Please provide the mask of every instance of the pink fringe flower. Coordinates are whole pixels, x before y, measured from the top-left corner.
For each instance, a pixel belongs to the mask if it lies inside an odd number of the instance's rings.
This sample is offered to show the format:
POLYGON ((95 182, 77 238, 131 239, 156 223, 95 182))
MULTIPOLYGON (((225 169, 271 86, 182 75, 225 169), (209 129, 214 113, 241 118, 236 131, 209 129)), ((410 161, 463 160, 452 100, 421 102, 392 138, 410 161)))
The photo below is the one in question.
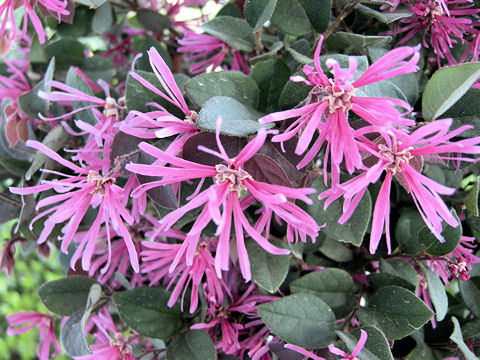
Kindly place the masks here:
POLYGON ((313 140, 315 132, 319 131, 319 136, 296 168, 302 168, 306 166, 316 157, 325 141, 327 145, 324 161, 324 171, 326 177, 329 152, 331 159, 332 182, 335 187, 339 180, 340 165, 344 159, 348 173, 353 173, 355 169, 363 169, 362 159, 360 155, 357 131, 352 128, 347 119, 350 110, 371 124, 380 128, 388 128, 394 125, 412 125, 414 121, 403 118, 396 107, 401 107, 409 112, 411 108, 408 104, 399 99, 362 97, 355 93, 358 88, 403 74, 416 71, 419 57, 418 48, 402 47, 392 50, 373 64, 356 81, 351 81, 357 69, 357 64, 355 59, 351 56, 347 72, 341 69, 339 63, 332 59, 327 59, 327 66, 333 69, 334 79, 330 79, 324 74, 320 64, 320 53, 323 37, 321 37, 316 49, 314 57, 314 67, 305 65, 303 69, 309 80, 299 76, 295 76, 290 79, 296 82, 303 82, 314 87, 311 91, 305 105, 299 108, 279 112, 268 115, 258 120, 263 124, 298 117, 283 133, 273 137, 272 142, 283 142, 292 139, 295 135, 300 134, 295 151, 299 155, 305 153, 313 140))
MULTIPOLYGON (((0 19, 2 19, 0 27, 0 37, 9 36, 13 39, 18 34, 16 19, 15 21, 14 11, 24 5, 23 28, 20 35, 17 40, 27 35, 28 21, 29 18, 37 34, 41 44, 45 43, 46 35, 41 21, 33 8, 37 2, 38 1, 25 0, 5 0, 0 6, 0 19), (9 27, 9 23, 11 22, 13 31, 6 32, 9 27)), ((60 22, 60 20, 62 15, 69 15, 69 11, 65 9, 67 6, 67 1, 53 0, 38 0, 39 5, 41 5, 51 13, 56 14, 60 22)))
POLYGON ((445 58, 450 65, 457 64, 457 60, 453 56, 450 49, 459 41, 468 44, 467 50, 461 58, 459 62, 463 62, 470 53, 474 59, 478 58, 479 50, 478 46, 478 36, 480 31, 474 27, 480 25, 465 17, 471 15, 476 16, 480 11, 480 9, 475 9, 473 3, 468 0, 444 0, 440 1, 430 0, 417 0, 414 4, 410 4, 409 8, 413 11, 414 16, 401 19, 400 22, 404 26, 387 33, 392 34, 405 34, 401 41, 397 44, 401 45, 405 43, 418 33, 424 30, 423 39, 423 47, 428 48, 427 36, 430 35, 430 43, 437 57, 440 65, 440 60, 445 58), (474 35, 477 39, 472 41, 471 43, 465 40, 465 35, 474 35))
POLYGON ((190 54, 186 58, 187 61, 194 61, 190 68, 190 72, 193 74, 198 74, 206 71, 211 67, 210 71, 213 71, 220 67, 224 61, 226 56, 231 53, 233 57, 232 64, 230 70, 240 71, 246 74, 249 74, 249 67, 244 55, 239 51, 234 49, 224 42, 216 38, 206 34, 198 34, 193 31, 187 31, 182 39, 177 40, 180 45, 178 52, 190 54))
POLYGON ((130 234, 124 222, 132 226, 134 220, 121 202, 123 195, 123 189, 113 183, 116 179, 115 174, 100 175, 97 169, 82 168, 63 158, 44 145, 36 141, 28 141, 26 145, 40 151, 60 164, 74 171, 77 175, 68 175, 52 171, 43 171, 64 176, 61 180, 44 180, 43 184, 26 188, 9 187, 12 193, 23 195, 38 193, 52 189, 60 194, 47 197, 38 202, 36 210, 55 204, 39 214, 33 219, 32 223, 45 216, 49 215, 44 224, 44 228, 39 236, 38 243, 44 243, 52 231, 55 225, 68 221, 62 229, 63 234, 60 238, 62 242, 61 248, 62 252, 67 253, 67 249, 76 233, 81 222, 89 208, 98 209, 97 215, 88 232, 76 250, 71 261, 72 269, 78 259, 82 256, 82 268, 88 272, 92 257, 102 224, 106 226, 108 250, 108 261, 101 271, 105 273, 110 265, 111 255, 110 239, 111 239, 110 227, 123 237, 129 256, 131 264, 135 272, 139 271, 138 256, 130 234))
POLYGON ((51 315, 39 313, 17 313, 5 316, 9 326, 7 330, 7 335, 15 335, 27 332, 34 327, 39 326, 40 341, 36 349, 36 354, 40 360, 46 360, 50 359, 50 356, 54 356, 62 354, 62 351, 58 342, 55 336, 54 319, 51 315), (54 348, 54 352, 50 354, 52 344, 54 348))
MULTIPOLYGON (((142 263, 141 271, 148 277, 151 286, 158 284, 159 280, 164 279, 168 281, 167 290, 177 281, 174 288, 167 306, 173 306, 182 294, 182 300, 181 304, 183 312, 183 298, 188 287, 191 286, 190 313, 194 313, 198 305, 198 297, 199 289, 203 289, 206 299, 217 304, 222 304, 224 299, 224 292, 229 294, 229 290, 223 280, 218 278, 215 272, 214 264, 214 260, 208 248, 208 239, 204 239, 198 246, 194 256, 192 265, 186 266, 185 254, 174 271, 170 273, 169 268, 181 248, 181 244, 172 244, 164 242, 153 242, 143 241, 142 245, 144 249, 141 253, 142 263)), ((178 231, 170 230, 158 235, 181 240, 185 240, 186 235, 178 231)), ((160 224, 151 217, 149 221, 154 221, 159 226, 160 224)))
POLYGON ((306 196, 314 192, 314 189, 301 188, 295 189, 256 181, 241 167, 263 146, 268 132, 261 130, 255 138, 242 149, 236 158, 232 159, 227 155, 220 141, 221 118, 217 122, 216 140, 220 153, 200 146, 200 150, 218 157, 222 163, 212 166, 202 165, 172 156, 147 143, 140 143, 139 147, 145 152, 170 165, 169 167, 156 165, 130 164, 125 168, 135 173, 148 176, 163 176, 162 180, 145 183, 131 195, 136 196, 154 187, 177 183, 194 179, 201 179, 199 186, 189 198, 190 202, 166 215, 161 221, 161 229, 166 231, 188 212, 203 206, 202 210, 178 252, 169 271, 173 271, 186 251, 186 265, 191 267, 200 239, 202 231, 211 220, 216 224, 219 238, 215 259, 215 267, 218 277, 221 277, 221 270, 229 270, 230 234, 233 220, 238 256, 242 274, 247 281, 251 280, 250 266, 244 240, 244 230, 262 247, 268 252, 277 255, 287 255, 291 251, 275 247, 251 225, 245 215, 244 210, 257 200, 268 210, 277 215, 287 223, 315 239, 320 228, 310 215, 296 205, 294 200, 300 200, 308 204, 313 202, 306 196), (206 178, 213 180, 214 184, 207 189, 199 193, 200 189, 206 178), (241 197, 247 191, 248 195, 241 197))
MULTIPOLYGON (((386 172, 385 178, 379 192, 373 214, 370 241, 370 252, 375 253, 385 226, 385 231, 388 251, 391 252, 389 227, 390 201, 391 178, 395 177, 404 188, 410 193, 421 216, 428 227, 437 238, 443 242, 442 231, 442 220, 454 227, 458 226, 457 221, 439 195, 452 195, 456 190, 442 185, 421 174, 424 157, 449 160, 475 161, 475 159, 456 156, 448 156, 443 154, 453 153, 476 154, 480 153, 480 137, 453 142, 448 141, 472 126, 463 126, 447 134, 452 124, 452 119, 436 120, 419 128, 411 134, 389 131, 384 136, 384 144, 371 144, 368 150, 377 160, 375 164, 363 173, 341 185, 336 189, 329 189, 319 195, 319 199, 327 198, 325 209, 337 198, 344 196, 343 215, 339 218, 339 223, 343 224, 349 219, 365 192, 369 184, 377 182, 382 174, 386 172)), ((379 131, 374 127, 366 127, 359 130, 362 134, 379 131)))

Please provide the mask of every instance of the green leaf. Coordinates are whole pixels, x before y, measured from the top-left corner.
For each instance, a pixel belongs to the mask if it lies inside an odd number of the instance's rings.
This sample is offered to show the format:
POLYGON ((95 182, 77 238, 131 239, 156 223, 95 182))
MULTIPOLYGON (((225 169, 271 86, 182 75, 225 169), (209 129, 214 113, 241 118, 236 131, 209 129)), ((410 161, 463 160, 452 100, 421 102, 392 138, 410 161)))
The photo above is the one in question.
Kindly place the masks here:
POLYGON ((315 348, 325 347, 330 344, 335 340, 334 325, 335 318, 333 312, 324 301, 317 297, 309 294, 294 294, 258 307, 258 312, 265 324, 273 333, 289 343, 310 349, 315 348))
POLYGON ((452 321, 454 325, 454 330, 451 336, 450 337, 451 340, 455 342, 465 357, 466 360, 478 360, 478 357, 473 353, 470 350, 465 343, 463 339, 461 330, 460 325, 458 321, 455 317, 451 317, 452 321))
POLYGON ((198 75, 194 77, 185 84, 185 90, 189 98, 197 105, 201 107, 210 99, 216 96, 227 96, 234 99, 243 104, 256 109, 259 101, 260 91, 254 79, 240 72, 234 71, 222 72, 215 72, 198 75))
POLYGON ((208 131, 215 131, 217 118, 221 116, 223 120, 221 130, 222 134, 234 136, 245 136, 255 134, 261 128, 266 127, 258 123, 258 119, 264 115, 242 104, 233 98, 221 96, 216 96, 207 101, 199 113, 196 125, 200 129, 208 131))
POLYGON ((149 9, 143 8, 137 9, 137 20, 143 25, 145 29, 155 32, 159 34, 162 34, 164 30, 172 27, 172 23, 169 17, 161 14, 156 11, 149 9))
POLYGON ((405 288, 411 291, 415 291, 415 287, 408 281, 401 277, 393 274, 387 273, 374 273, 367 276, 367 280, 370 285, 375 289, 380 289, 380 288, 393 285, 405 288))
POLYGON ((294 82, 290 81, 286 83, 286 84, 281 93, 279 102, 281 109, 289 109, 293 108, 303 101, 308 97, 310 91, 311 91, 312 87, 302 82, 294 82))
POLYGON ((51 59, 42 81, 38 84, 37 84, 33 90, 20 96, 18 99, 18 103, 22 111, 23 112, 34 119, 38 119, 38 113, 47 114, 49 107, 49 105, 47 101, 38 97, 38 92, 43 91, 47 92, 50 91, 50 86, 47 86, 48 82, 52 80, 55 69, 55 57, 51 58, 51 59))
POLYGON ((480 302, 478 301, 480 298, 480 277, 472 277, 467 281, 459 281, 459 289, 465 304, 465 305, 475 316, 480 317, 480 302))
POLYGON ((179 332, 183 326, 182 314, 178 303, 171 308, 166 305, 170 297, 170 293, 161 288, 146 288, 144 287, 122 292, 118 292, 114 293, 113 298, 114 302, 123 321, 140 334, 154 338, 167 339, 179 332))
POLYGON ((368 36, 345 32, 337 32, 331 36, 328 40, 329 44, 330 43, 334 42, 336 46, 341 48, 346 46, 350 47, 350 51, 355 52, 359 52, 362 54, 367 54, 370 47, 389 48, 392 42, 392 36, 368 36))
POLYGON ((257 83, 260 90, 260 103, 258 108, 262 111, 271 112, 278 110, 279 104, 279 99, 282 91, 285 85, 289 80, 291 74, 289 68, 282 59, 274 58, 266 61, 256 63, 251 72, 251 76, 257 83))
MULTIPOLYGON (((65 84, 79 90, 87 95, 94 96, 94 94, 92 90, 82 77, 79 76, 76 71, 72 66, 68 71, 66 77, 65 84)), ((87 109, 79 112, 74 115, 75 119, 80 119, 92 125, 96 125, 97 121, 93 114, 91 109, 87 109)), ((87 106, 92 105, 92 103, 87 101, 72 101, 72 108, 77 109, 87 106)))
POLYGON ((91 287, 87 296, 87 301, 84 309, 80 309, 71 315, 69 318, 61 328, 60 337, 61 342, 67 354, 72 357, 76 357, 89 355, 92 353, 88 345, 86 337, 85 328, 87 322, 95 306, 99 301, 102 295, 102 289, 99 284, 95 283, 91 287))
POLYGON ((66 37, 50 43, 45 47, 46 54, 48 58, 56 57, 56 66, 60 71, 65 71, 71 66, 82 67, 85 61, 84 52, 85 48, 83 44, 73 38, 66 38, 66 37))
POLYGON ((89 79, 95 82, 100 79, 102 79, 108 83, 111 82, 115 72, 114 66, 112 61, 99 55, 95 55, 86 59, 85 58, 85 63, 82 69, 89 79))
POLYGON ((87 6, 90 8, 97 8, 104 4, 107 0, 75 0, 75 3, 82 4, 87 6))
POLYGON ((134 42, 135 50, 142 54, 135 64, 135 71, 140 70, 148 72, 153 72, 149 59, 147 52, 149 50, 153 47, 157 50, 162 58, 170 69, 172 70, 173 68, 172 60, 167 47, 164 43, 160 43, 155 39, 149 36, 145 36, 134 42))
POLYGON ((442 115, 442 118, 453 118, 453 128, 457 128, 464 125, 470 125, 474 127, 473 129, 469 129, 458 135, 461 137, 473 137, 478 136, 478 130, 480 127, 480 109, 477 105, 478 98, 480 98, 480 89, 471 88, 452 106, 442 115))
POLYGON ((275 9, 271 18, 271 23, 279 30, 290 35, 303 35, 311 32, 312 30, 311 24, 306 12, 298 0, 278 0, 275 9))
POLYGON ((325 301, 329 307, 333 310, 337 319, 343 318, 349 314, 354 308, 356 301, 353 294, 353 281, 350 275, 343 270, 332 268, 327 268, 320 271, 316 271, 306 275, 290 283, 291 294, 299 293, 303 293, 315 295, 325 301))
POLYGON ((63 38, 68 38, 77 39, 80 37, 85 37, 91 34, 92 26, 92 18, 95 12, 84 6, 78 6, 74 12, 73 23, 67 23, 63 21, 59 23, 56 30, 59 35, 63 38))
MULTIPOLYGON (((363 326, 362 329, 368 334, 367 340, 363 348, 357 356, 360 360, 394 360, 387 339, 380 329, 374 326, 363 326)), ((350 351, 354 350, 360 338, 360 329, 356 329, 351 333, 336 332, 345 343, 350 351)))
POLYGON ((397 340, 405 337, 413 333, 422 327, 433 316, 433 312, 419 299, 413 293, 406 289, 395 286, 389 286, 378 289, 369 299, 367 308, 363 308, 358 311, 358 315, 362 323, 367 324, 375 325, 380 328, 388 339, 397 340))
POLYGON ((269 21, 274 11, 275 7, 277 3, 277 0, 248 0, 245 2, 244 13, 247 21, 253 28, 253 32, 256 32, 261 29, 266 22, 269 21))
POLYGON ((478 217, 479 215, 479 211, 478 202, 480 186, 480 176, 476 176, 473 186, 468 195, 464 200, 464 203, 467 211, 472 215, 478 217))
MULTIPOLYGON (((41 143, 56 152, 62 148, 69 139, 69 135, 68 135, 62 125, 58 125, 50 131, 45 137, 41 143)), ((29 169, 25 175, 25 180, 30 181, 34 173, 44 165, 50 158, 48 157, 40 151, 37 151, 35 155, 32 163, 29 169)))
POLYGON ((344 243, 332 239, 327 237, 320 243, 322 244, 318 248, 319 251, 327 257, 337 262, 341 262, 345 263, 349 262, 353 260, 353 250, 349 248, 345 247, 344 243))
POLYGON ((443 282, 440 280, 439 276, 435 273, 427 266, 420 265, 425 275, 427 283, 427 288, 436 313, 436 317, 437 321, 442 321, 445 317, 447 313, 448 307, 448 299, 443 282))
POLYGON ((464 339, 467 339, 480 336, 480 319, 476 318, 477 319, 470 320, 463 324, 462 329, 462 334, 464 339))
POLYGON ((384 23, 388 24, 396 21, 406 17, 410 17, 414 15, 413 12, 406 7, 401 8, 397 8, 396 11, 392 12, 388 11, 380 12, 373 9, 364 5, 359 4, 355 7, 359 12, 365 15, 373 17, 384 23))
POLYGON ((275 293, 279 288, 285 279, 288 273, 290 262, 290 256, 283 256, 273 255, 267 252, 258 245, 255 241, 248 239, 245 243, 247 250, 250 263, 251 273, 253 281, 262 288, 271 293, 275 293))
POLYGON ((95 12, 92 18, 92 22, 91 26, 94 33, 102 35, 112 27, 113 23, 113 16, 112 7, 108 1, 95 10, 95 12))
MULTIPOLYGON (((397 223, 395 230, 395 237, 402 250, 409 254, 418 254, 424 251, 428 251, 431 255, 444 255, 449 253, 458 245, 462 232, 462 228, 460 224, 457 228, 453 228, 444 222, 442 234, 446 241, 443 244, 435 237, 419 215, 417 209, 408 209, 401 214, 397 223)), ((452 215, 456 216, 453 210, 452 215)), ((460 223, 457 216, 457 220, 460 223)))
POLYGON ((87 302, 89 292, 92 285, 97 283, 93 280, 85 277, 75 276, 73 277, 68 277, 45 283, 37 291, 39 297, 48 310, 56 314, 64 316, 69 316, 80 309, 84 309, 87 302))
POLYGON ((452 66, 442 68, 436 71, 426 85, 422 99, 422 110, 423 118, 428 121, 434 120, 443 114, 463 96, 480 77, 480 61, 473 63, 468 63, 452 66))
POLYGON ((8 221, 19 217, 21 212, 22 204, 17 200, 12 198, 8 195, 6 195, 2 192, 0 192, 0 205, 2 209, 0 213, 0 225, 8 221))
POLYGON ((246 20, 228 16, 218 16, 200 27, 207 33, 221 40, 236 49, 249 52, 254 50, 255 46, 255 42, 253 34, 253 30, 247 22, 246 20))
POLYGON ((215 347, 209 335, 204 330, 194 330, 180 335, 172 340, 167 349, 166 360, 183 360, 187 359, 192 360, 216 360, 215 347))
POLYGON ((338 200, 332 203, 325 212, 324 208, 325 200, 318 200, 316 195, 327 189, 322 178, 316 178, 310 186, 318 191, 312 196, 313 204, 307 208, 307 211, 320 225, 325 223, 326 227, 322 231, 330 238, 339 241, 354 244, 356 247, 361 245, 369 223, 370 221, 372 209, 371 199, 368 189, 362 199, 359 203, 354 213, 346 223, 342 225, 337 222, 343 213, 343 205, 342 200, 338 200))
POLYGON ((320 1, 316 0, 299 0, 300 4, 303 6, 308 17, 316 32, 321 33, 325 32, 328 27, 330 21, 331 15, 332 0, 324 0, 320 1))
POLYGON ((413 287, 412 291, 414 291, 419 284, 418 275, 415 269, 408 262, 401 260, 388 260, 380 259, 380 268, 381 272, 393 275, 398 276, 409 282, 413 287))

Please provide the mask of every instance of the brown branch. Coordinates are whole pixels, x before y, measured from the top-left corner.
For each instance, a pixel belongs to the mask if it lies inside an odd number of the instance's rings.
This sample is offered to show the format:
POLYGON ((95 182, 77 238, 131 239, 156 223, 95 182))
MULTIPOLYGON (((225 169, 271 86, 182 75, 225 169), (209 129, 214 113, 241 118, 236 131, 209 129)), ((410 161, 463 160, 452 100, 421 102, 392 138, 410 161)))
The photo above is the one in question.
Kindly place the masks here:
POLYGON ((351 0, 345 7, 336 19, 325 32, 324 35, 324 40, 326 40, 334 31, 340 24, 354 9, 357 4, 357 0, 351 0))

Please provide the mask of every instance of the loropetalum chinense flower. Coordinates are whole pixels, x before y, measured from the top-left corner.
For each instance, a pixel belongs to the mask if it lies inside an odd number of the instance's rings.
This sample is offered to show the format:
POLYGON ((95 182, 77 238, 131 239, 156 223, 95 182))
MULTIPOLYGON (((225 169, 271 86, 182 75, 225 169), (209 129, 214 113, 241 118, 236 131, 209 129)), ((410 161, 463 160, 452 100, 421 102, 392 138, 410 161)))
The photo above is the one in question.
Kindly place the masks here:
POLYGON ((44 145, 36 141, 28 141, 27 146, 40 151, 60 164, 74 171, 75 175, 68 175, 54 171, 44 170, 44 172, 63 176, 63 179, 43 180, 42 184, 35 186, 23 188, 9 187, 12 193, 23 195, 33 194, 53 189, 59 193, 40 200, 36 206, 37 210, 54 204, 33 218, 32 223, 48 215, 44 223, 44 227, 38 239, 38 243, 45 242, 55 226, 69 221, 62 229, 63 235, 59 238, 62 242, 61 249, 64 253, 68 253, 68 248, 78 230, 81 222, 89 208, 98 209, 96 217, 88 231, 76 249, 71 261, 72 268, 74 268, 77 260, 82 257, 82 268, 88 272, 92 257, 102 225, 104 225, 107 233, 107 241, 108 261, 100 272, 106 272, 110 266, 111 254, 111 236, 110 227, 117 232, 123 239, 127 248, 131 264, 135 272, 139 272, 139 265, 137 253, 129 231, 125 224, 133 225, 134 220, 122 203, 124 190, 115 184, 118 173, 114 172, 101 175, 99 168, 80 167, 62 157, 44 145))
POLYGON ((329 79, 323 72, 320 62, 320 52, 323 39, 322 35, 317 46, 314 57, 314 67, 305 64, 303 70, 308 79, 296 75, 290 79, 296 82, 303 82, 313 87, 305 103, 302 107, 270 114, 261 118, 259 122, 264 124, 298 117, 282 134, 276 135, 271 140, 275 142, 282 142, 290 140, 296 135, 300 134, 295 151, 299 156, 307 151, 303 159, 296 167, 301 168, 305 167, 316 157, 325 141, 327 142, 324 160, 324 172, 326 177, 328 160, 330 156, 332 182, 333 186, 337 185, 339 180, 340 166, 344 160, 348 173, 352 173, 357 169, 364 169, 360 154, 361 140, 357 131, 349 125, 349 115, 351 111, 372 125, 382 129, 390 128, 395 125, 414 125, 413 121, 403 117, 396 107, 404 108, 408 113, 412 109, 407 103, 399 99, 366 97, 359 96, 355 93, 358 88, 400 75, 414 72, 418 69, 417 64, 419 58, 418 47, 400 47, 389 52, 374 63, 357 79, 352 81, 357 69, 356 58, 350 57, 348 70, 341 69, 340 65, 335 59, 328 59, 326 65, 333 70, 334 79, 329 79), (314 141, 314 136, 317 131, 320 135, 314 141), (312 141, 313 145, 308 149, 312 141))
POLYGON ((399 3, 407 4, 414 15, 400 20, 400 27, 386 33, 391 34, 405 34, 398 44, 400 45, 405 43, 418 33, 424 30, 423 37, 423 46, 427 48, 431 45, 439 61, 445 58, 450 65, 458 63, 452 53, 452 48, 459 42, 462 44, 467 44, 466 50, 459 61, 463 62, 470 54, 475 62, 478 58, 479 52, 479 23, 467 17, 470 16, 476 16, 480 11, 470 0, 418 0, 414 1, 408 0, 404 0, 399 3), (473 38, 470 42, 465 39, 469 34, 473 38))
MULTIPOLYGON (((463 126, 455 130, 448 132, 452 124, 452 119, 444 119, 435 121, 422 126, 410 134, 399 132, 387 131, 377 143, 372 142, 364 148, 375 160, 370 160, 374 164, 366 171, 341 185, 335 189, 328 189, 319 195, 319 199, 327 198, 325 205, 325 209, 337 198, 344 196, 343 215, 339 218, 339 223, 345 223, 353 213, 369 185, 378 181, 385 171, 385 177, 376 201, 372 219, 372 226, 370 238, 370 252, 374 253, 378 246, 384 227, 389 254, 391 250, 389 224, 390 226, 390 192, 393 176, 409 192, 424 222, 436 237, 443 242, 442 229, 442 220, 454 228, 459 225, 440 195, 452 195, 456 189, 447 187, 436 182, 421 173, 424 159, 437 159, 472 162, 476 159, 463 157, 459 154, 480 154, 480 137, 451 142, 452 138, 472 127, 468 126, 463 126)), ((373 127, 365 127, 357 131, 364 135, 379 130, 373 127)))
POLYGON ((207 70, 213 71, 220 67, 224 62, 226 56, 231 53, 232 55, 232 62, 230 70, 240 71, 246 74, 249 74, 249 67, 244 55, 238 50, 234 49, 224 42, 212 36, 205 34, 199 34, 192 31, 187 31, 182 39, 177 40, 180 45, 178 52, 189 54, 186 58, 187 61, 194 61, 190 68, 190 73, 197 74, 204 72, 207 70))
POLYGON ((52 315, 40 313, 14 313, 16 314, 7 315, 6 318, 9 326, 7 330, 7 335, 15 335, 24 333, 37 326, 39 327, 39 332, 40 340, 36 349, 36 353, 39 360, 48 360, 52 356, 60 355, 62 352, 61 348, 56 338, 54 324, 54 319, 52 315), (54 346, 54 351, 51 355, 51 346, 54 346))
POLYGON ((191 266, 198 247, 203 229, 212 221, 217 225, 218 244, 216 249, 215 262, 216 273, 221 278, 221 270, 229 270, 232 217, 240 268, 244 277, 248 281, 251 277, 250 266, 244 240, 244 231, 268 252, 277 255, 287 255, 291 251, 274 246, 256 229, 251 225, 244 212, 254 201, 259 201, 265 210, 269 210, 290 225, 315 239, 320 228, 310 216, 293 202, 299 200, 311 205, 311 200, 306 196, 314 192, 314 189, 300 188, 291 188, 266 183, 254 180, 251 175, 242 168, 245 163, 254 156, 264 143, 267 137, 267 131, 261 129, 256 137, 245 146, 235 158, 229 158, 220 140, 221 118, 217 122, 216 139, 220 153, 200 146, 199 150, 219 157, 219 163, 215 167, 199 164, 170 155, 147 143, 142 143, 138 146, 145 152, 170 166, 158 165, 128 164, 127 169, 138 174, 149 176, 164 176, 161 180, 143 184, 133 193, 139 194, 153 187, 172 184, 195 179, 202 179, 196 191, 189 198, 189 203, 171 212, 161 220, 161 229, 167 230, 188 212, 200 207, 204 207, 185 239, 169 270, 174 270, 186 252, 186 265, 191 266), (200 188, 206 179, 214 183, 201 193, 200 188))
MULTIPOLYGON (((27 0, 5 0, 0 6, 0 19, 2 19, 0 27, 0 37, 7 36, 14 38, 18 35, 17 24, 14 14, 15 10, 23 6, 24 7, 23 26, 22 30, 20 34, 20 38, 26 35, 28 24, 29 24, 28 20, 29 18, 38 36, 39 41, 42 45, 46 40, 46 35, 41 21, 34 9, 34 7, 37 3, 37 1, 27 0), (12 30, 7 32, 7 29, 11 29, 12 30), (11 22, 11 28, 9 25, 11 22)), ((67 1, 51 0, 38 0, 38 4, 42 6, 51 13, 56 14, 60 20, 62 15, 69 15, 69 11, 66 9, 67 5, 67 1)))
POLYGON ((178 136, 171 143, 166 151, 171 154, 176 155, 180 153, 186 141, 193 135, 199 132, 195 125, 197 118, 197 113, 189 109, 171 71, 156 49, 153 46, 148 52, 150 64, 156 77, 162 86, 162 90, 157 88, 148 81, 138 74, 132 71, 130 75, 146 88, 176 107, 186 116, 183 120, 173 115, 162 106, 156 103, 147 103, 150 105, 159 109, 159 110, 144 113, 137 111, 130 111, 120 128, 124 132, 133 136, 145 139, 157 138, 167 138, 173 136, 178 136))
MULTIPOLYGON (((173 306, 182 294, 182 300, 181 305, 183 310, 183 301, 187 288, 191 286, 190 311, 192 313, 197 309, 198 303, 198 294, 199 290, 204 292, 206 299, 217 304, 222 304, 224 300, 224 293, 229 294, 229 290, 223 280, 217 277, 214 266, 214 259, 209 250, 210 244, 210 240, 206 238, 201 240, 195 253, 192 264, 187 267, 185 259, 185 253, 177 266, 173 272, 169 271, 170 266, 181 249, 181 244, 171 243, 161 241, 141 242, 144 249, 141 253, 142 263, 141 270, 149 280, 151 285, 157 285, 161 279, 165 279, 168 284, 167 289, 175 285, 167 306, 173 306)), ((160 237, 169 238, 173 238, 184 241, 187 236, 179 231, 171 230, 166 232, 146 233, 147 236, 155 235, 154 240, 160 237)), ((152 218, 147 213, 146 217, 157 226, 162 226, 159 222, 152 218)))

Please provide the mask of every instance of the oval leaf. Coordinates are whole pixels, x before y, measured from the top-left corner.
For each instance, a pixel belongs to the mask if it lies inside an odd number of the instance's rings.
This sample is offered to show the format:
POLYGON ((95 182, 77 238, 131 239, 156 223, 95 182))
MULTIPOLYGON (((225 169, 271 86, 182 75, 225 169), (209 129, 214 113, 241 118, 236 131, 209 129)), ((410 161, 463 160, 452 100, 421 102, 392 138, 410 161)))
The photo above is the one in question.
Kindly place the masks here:
POLYGON ((334 325, 335 318, 334 313, 324 301, 317 297, 309 294, 297 294, 288 296, 276 301, 258 306, 258 312, 266 325, 271 331, 288 343, 294 344, 308 349, 324 347, 332 343, 335 340, 334 325))
POLYGON ((38 289, 37 293, 41 300, 47 308, 49 310, 56 314, 64 316, 70 316, 77 310, 85 308, 91 286, 96 283, 94 280, 84 277, 80 277, 69 277, 45 283, 38 289))
POLYGON ((236 49, 246 51, 252 51, 255 47, 255 42, 253 33, 253 29, 249 25, 246 20, 229 16, 217 16, 212 20, 202 25, 201 28, 207 33, 221 40, 236 49))
MULTIPOLYGON (((368 334, 366 343, 358 355, 358 359, 363 360, 392 360, 394 359, 387 339, 380 329, 374 326, 365 326, 361 328, 368 334)), ((336 332, 345 343, 350 351, 354 350, 360 338, 360 329, 356 329, 351 333, 336 332)))
POLYGON ((422 112, 424 119, 430 121, 436 119, 444 113, 462 97, 480 77, 480 61, 473 63, 468 63, 452 66, 445 67, 436 71, 428 82, 425 88, 422 100, 422 112))
POLYGON ((150 337, 164 339, 170 338, 181 330, 183 323, 179 303, 171 308, 166 305, 170 297, 170 293, 160 288, 137 288, 132 290, 122 292, 118 292, 113 295, 114 302, 123 321, 128 325, 141 334, 150 337))
POLYGON ((271 18, 271 23, 282 32, 291 35, 303 35, 311 32, 313 30, 306 12, 298 0, 278 0, 275 9, 271 18))
POLYGON ((205 331, 195 330, 180 335, 172 340, 167 349, 166 360, 183 360, 187 359, 192 360, 215 360, 216 358, 215 347, 209 335, 205 331))
POLYGON ((368 300, 368 307, 360 309, 358 313, 361 322, 365 324, 376 325, 385 335, 388 339, 395 340, 403 338, 419 330, 433 316, 433 312, 419 299, 410 290, 395 286, 389 286, 378 289, 368 300))
POLYGON ((253 32, 256 32, 261 29, 266 22, 269 21, 274 11, 275 7, 277 3, 277 0, 248 0, 245 2, 244 13, 247 21, 253 28, 253 32))

